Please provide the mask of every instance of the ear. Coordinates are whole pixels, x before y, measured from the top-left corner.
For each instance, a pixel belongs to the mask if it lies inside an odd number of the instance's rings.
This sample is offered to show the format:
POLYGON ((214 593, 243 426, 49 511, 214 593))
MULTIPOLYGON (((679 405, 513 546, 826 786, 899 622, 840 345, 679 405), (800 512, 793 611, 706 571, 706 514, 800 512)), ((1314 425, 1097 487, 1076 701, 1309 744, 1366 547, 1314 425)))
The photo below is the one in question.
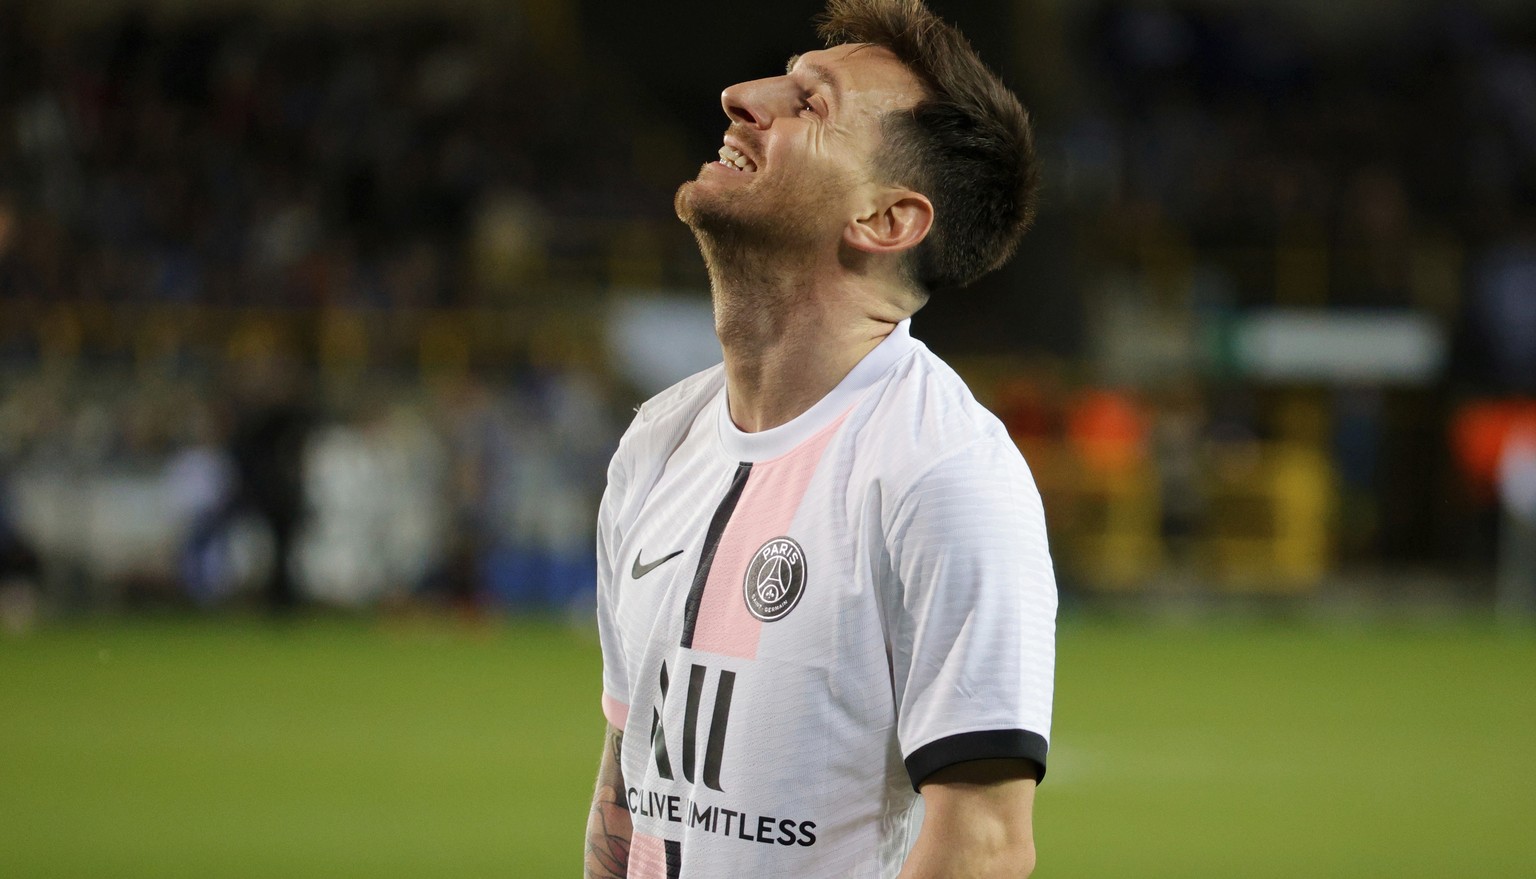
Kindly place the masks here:
POLYGON ((894 189, 886 191, 870 212, 849 222, 844 230, 843 241, 850 247, 869 254, 897 254, 914 248, 925 239, 931 228, 934 217, 934 208, 926 196, 911 190, 894 189))

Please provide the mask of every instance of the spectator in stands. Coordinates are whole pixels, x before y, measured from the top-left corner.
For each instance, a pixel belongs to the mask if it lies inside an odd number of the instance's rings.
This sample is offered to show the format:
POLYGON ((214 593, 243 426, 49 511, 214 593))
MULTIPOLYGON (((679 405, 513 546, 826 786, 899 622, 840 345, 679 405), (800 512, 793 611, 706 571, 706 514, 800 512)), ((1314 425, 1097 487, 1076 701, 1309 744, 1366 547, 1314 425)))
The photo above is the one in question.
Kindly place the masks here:
POLYGON ((253 513, 270 532, 273 548, 265 595, 271 612, 280 616, 292 614, 303 600, 295 577, 294 549, 306 512, 304 484, 305 446, 315 418, 301 392, 294 365, 276 354, 248 363, 229 448, 237 476, 232 510, 253 513))
POLYGON ((23 632, 30 628, 36 618, 41 589, 41 563, 38 555, 21 534, 10 516, 10 500, 4 471, 0 468, 0 628, 15 633, 23 632))

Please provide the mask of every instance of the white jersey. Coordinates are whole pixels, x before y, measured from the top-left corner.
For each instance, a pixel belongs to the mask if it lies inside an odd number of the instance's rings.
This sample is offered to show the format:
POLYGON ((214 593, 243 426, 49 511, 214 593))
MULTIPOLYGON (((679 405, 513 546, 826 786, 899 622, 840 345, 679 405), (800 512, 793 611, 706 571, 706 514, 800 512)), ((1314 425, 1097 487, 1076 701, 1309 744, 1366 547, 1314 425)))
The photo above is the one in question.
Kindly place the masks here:
POLYGON ((940 767, 978 758, 1025 758, 1045 767, 1051 712, 1056 594, 1039 495, 1023 459, 998 420, 977 403, 957 375, 910 335, 904 321, 827 396, 789 424, 750 435, 735 428, 728 415, 722 366, 691 377, 642 405, 612 461, 598 524, 599 621, 604 663, 602 704, 608 721, 624 731, 621 764, 634 825, 628 876, 651 879, 895 877, 915 838, 923 815, 916 786, 940 767))

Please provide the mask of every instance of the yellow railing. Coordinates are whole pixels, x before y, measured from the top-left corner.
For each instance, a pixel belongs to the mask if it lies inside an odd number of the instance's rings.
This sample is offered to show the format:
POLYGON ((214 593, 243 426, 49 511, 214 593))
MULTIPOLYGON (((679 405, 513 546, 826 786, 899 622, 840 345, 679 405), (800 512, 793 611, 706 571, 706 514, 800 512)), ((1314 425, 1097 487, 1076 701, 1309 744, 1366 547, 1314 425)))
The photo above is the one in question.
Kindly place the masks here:
POLYGON ((0 302, 0 347, 33 352, 43 369, 69 368, 90 357, 108 357, 139 373, 162 371, 188 359, 214 365, 274 354, 292 355, 329 372, 359 372, 371 366, 415 367, 429 373, 505 365, 527 357, 565 362, 601 360, 601 299, 591 296, 556 304, 474 309, 296 308, 235 308, 183 305, 126 305, 91 303, 0 302))
POLYGON ((1045 501, 1053 551, 1059 567, 1076 582, 1097 592, 1130 593, 1177 581, 1178 588, 1248 594, 1305 594, 1315 591, 1333 566, 1337 492, 1332 466, 1324 450, 1299 443, 1254 443, 1213 448, 1206 457, 1199 487, 1202 512, 1190 523, 1193 532, 1181 538, 1189 548, 1184 554, 1172 552, 1164 533, 1163 497, 1154 463, 1144 457, 1110 469, 1093 463, 1066 443, 1030 443, 1024 449, 1045 501))

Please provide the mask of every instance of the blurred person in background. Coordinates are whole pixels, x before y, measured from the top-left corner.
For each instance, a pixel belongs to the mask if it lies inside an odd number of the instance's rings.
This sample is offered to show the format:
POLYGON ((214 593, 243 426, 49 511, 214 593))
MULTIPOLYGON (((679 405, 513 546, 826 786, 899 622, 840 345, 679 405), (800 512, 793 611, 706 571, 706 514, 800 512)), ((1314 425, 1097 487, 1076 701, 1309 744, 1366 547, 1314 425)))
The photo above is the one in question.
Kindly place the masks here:
POLYGON ((1500 391, 1536 397, 1536 182, 1523 199, 1527 212, 1511 211, 1504 231, 1477 261, 1470 287, 1470 327, 1477 337, 1471 349, 1484 360, 1487 380, 1500 391))
POLYGON ((37 292, 37 279, 32 276, 18 254, 21 221, 14 196, 0 185, 0 302, 12 301, 37 292))
POLYGON ((41 583, 41 565, 39 556, 18 530, 11 516, 11 500, 4 469, 0 466, 0 628, 13 633, 21 633, 30 629, 37 617, 41 583))
POLYGON ((306 515, 305 480, 306 446, 315 418, 304 398, 296 366, 283 354, 272 352, 256 355, 244 365, 237 383, 240 389, 229 449, 237 478, 230 513, 252 513, 270 535, 272 547, 264 595, 271 613, 284 617, 298 609, 302 599, 295 575, 295 552, 299 531, 306 515))
MULTIPOLYGON (((12 245, 16 223, 16 213, 12 197, 4 188, 0 186, 0 267, 5 264, 12 245)), ((6 291, 0 289, 0 296, 4 296, 6 291)))
POLYGON ((440 443, 411 406, 389 402, 382 394, 365 394, 349 417, 316 431, 305 452, 306 502, 311 515, 299 545, 300 570, 309 595, 331 606, 362 607, 381 602, 399 607, 436 572, 445 515, 445 457, 440 443))
POLYGON ((962 287, 1006 262, 1032 219, 1036 174, 1029 116, 958 32, 914 0, 832 0, 820 27, 829 48, 793 57, 784 74, 727 88, 721 99, 729 124, 719 156, 676 193, 676 213, 694 232, 708 268, 725 363, 685 380, 642 406, 610 466, 598 528, 598 618, 604 657, 602 700, 609 727, 588 829, 587 877, 1022 877, 1033 871, 1033 792, 1045 769, 1052 694, 1056 592, 1039 496, 1022 457, 999 420, 980 406, 957 376, 909 334, 909 319, 936 289, 962 287))
POLYGON ((236 476, 220 420, 211 407, 193 398, 187 406, 187 437, 166 463, 165 478, 169 496, 183 535, 178 554, 178 568, 183 588, 196 605, 207 607, 217 604, 234 587, 228 542, 231 524, 228 517, 236 476))
POLYGON ((1503 512, 1503 519, 1500 530, 1496 609, 1501 617, 1512 621, 1527 622, 1536 618, 1536 429, 1516 429, 1506 440, 1499 464, 1497 488, 1503 512))
POLYGON ((522 487, 516 479, 526 426, 519 428, 521 414, 516 400, 482 376, 472 372, 439 387, 439 404, 448 454, 447 503, 451 519, 445 551, 446 562, 441 584, 445 596, 460 613, 472 616, 482 612, 487 601, 510 603, 525 601, 534 587, 529 566, 522 563, 512 525, 516 503, 522 487))

